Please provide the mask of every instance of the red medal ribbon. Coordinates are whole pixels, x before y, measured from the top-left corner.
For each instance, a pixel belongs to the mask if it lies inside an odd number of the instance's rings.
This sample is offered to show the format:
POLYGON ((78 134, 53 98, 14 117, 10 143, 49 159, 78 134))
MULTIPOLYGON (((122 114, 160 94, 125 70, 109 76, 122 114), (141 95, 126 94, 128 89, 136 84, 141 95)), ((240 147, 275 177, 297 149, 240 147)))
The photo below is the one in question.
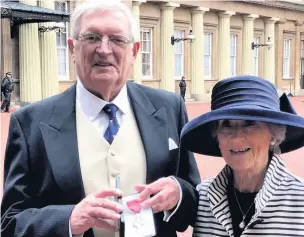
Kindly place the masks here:
POLYGON ((141 206, 139 201, 135 200, 131 200, 127 202, 127 205, 130 210, 135 213, 140 213, 141 209, 141 206))

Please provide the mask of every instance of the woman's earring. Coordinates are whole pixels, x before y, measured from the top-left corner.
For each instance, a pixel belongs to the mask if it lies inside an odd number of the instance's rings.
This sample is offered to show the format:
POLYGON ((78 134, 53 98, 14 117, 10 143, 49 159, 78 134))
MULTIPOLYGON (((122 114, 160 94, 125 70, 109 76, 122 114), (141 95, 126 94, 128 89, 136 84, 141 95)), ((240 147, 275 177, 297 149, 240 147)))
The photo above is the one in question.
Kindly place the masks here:
POLYGON ((275 141, 272 140, 270 143, 273 147, 275 145, 275 141))

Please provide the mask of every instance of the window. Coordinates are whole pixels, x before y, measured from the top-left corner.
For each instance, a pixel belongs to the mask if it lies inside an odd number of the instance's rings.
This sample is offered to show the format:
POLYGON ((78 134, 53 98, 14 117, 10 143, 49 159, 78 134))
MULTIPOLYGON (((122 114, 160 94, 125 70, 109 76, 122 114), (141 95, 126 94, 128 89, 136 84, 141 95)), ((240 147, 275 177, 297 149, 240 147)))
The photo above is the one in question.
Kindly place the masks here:
MULTIPOLYGON (((65 28, 61 29, 61 33, 56 33, 57 52, 57 56, 58 70, 60 80, 66 80, 69 78, 68 75, 68 60, 67 35, 67 25, 65 22, 65 28)), ((67 12, 67 2, 57 2, 56 0, 55 5, 55 10, 61 11, 63 12, 67 12)))
POLYGON ((143 77, 150 78, 152 77, 152 29, 150 28, 141 28, 140 31, 141 52, 142 58, 142 73, 143 77))
MULTIPOLYGON (((175 77, 180 78, 183 76, 184 76, 184 41, 180 41, 182 42, 176 43, 174 44, 175 60, 175 77)), ((175 31, 174 33, 174 37, 177 38, 184 38, 185 32, 186 31, 175 31)))
POLYGON ((289 78, 290 76, 290 49, 291 41, 290 39, 286 39, 284 40, 283 63, 283 78, 289 78))
POLYGON ((231 35, 230 44, 230 66, 231 74, 232 76, 236 75, 236 55, 237 49, 236 51, 237 43, 237 36, 235 35, 231 35))
MULTIPOLYGON (((259 48, 257 47, 255 47, 253 52, 254 62, 254 75, 257 76, 259 75, 259 48)), ((260 38, 258 37, 254 39, 254 44, 259 44, 260 38)))
POLYGON ((304 40, 302 40, 301 43, 301 70, 300 68, 301 72, 301 89, 304 89, 304 40))
POLYGON ((212 48, 212 38, 213 34, 211 33, 206 33, 208 34, 204 34, 204 74, 205 78, 210 79, 211 77, 211 72, 212 48))

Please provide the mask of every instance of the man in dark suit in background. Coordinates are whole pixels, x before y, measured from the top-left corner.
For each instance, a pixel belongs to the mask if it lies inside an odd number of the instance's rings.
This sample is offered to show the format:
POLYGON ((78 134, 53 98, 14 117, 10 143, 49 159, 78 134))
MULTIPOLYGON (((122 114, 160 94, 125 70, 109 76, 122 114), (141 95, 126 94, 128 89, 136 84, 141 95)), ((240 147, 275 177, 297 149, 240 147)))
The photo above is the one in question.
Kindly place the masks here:
POLYGON ((179 84, 180 90, 180 94, 184 101, 185 101, 186 86, 185 78, 183 75, 179 84))
POLYGON ((12 74, 11 72, 7 72, 5 77, 3 78, 1 86, 1 91, 3 94, 4 98, 3 102, 1 106, 1 112, 9 112, 9 110, 11 99, 11 93, 13 92, 14 88, 14 86, 12 80, 12 74))
POLYGON ((132 193, 133 189, 141 193, 138 200, 145 207, 151 207, 154 213, 157 236, 169 237, 176 236, 176 231, 184 231, 188 226, 180 217, 187 214, 190 224, 196 217, 197 205, 194 188, 201 181, 193 154, 179 148, 180 131, 187 121, 186 109, 181 97, 173 93, 150 88, 126 81, 130 76, 132 66, 140 47, 140 43, 134 40, 134 34, 137 30, 130 10, 122 3, 114 1, 100 1, 93 3, 85 3, 77 8, 71 18, 73 37, 68 43, 72 59, 76 66, 78 82, 66 91, 58 95, 22 108, 11 116, 8 140, 5 156, 4 176, 5 180, 1 212, 2 236, 31 237, 76 236, 80 235, 100 237, 117 235, 112 221, 119 220, 122 207, 110 198, 132 193), (118 175, 122 180, 122 190, 115 189, 115 179, 118 175))

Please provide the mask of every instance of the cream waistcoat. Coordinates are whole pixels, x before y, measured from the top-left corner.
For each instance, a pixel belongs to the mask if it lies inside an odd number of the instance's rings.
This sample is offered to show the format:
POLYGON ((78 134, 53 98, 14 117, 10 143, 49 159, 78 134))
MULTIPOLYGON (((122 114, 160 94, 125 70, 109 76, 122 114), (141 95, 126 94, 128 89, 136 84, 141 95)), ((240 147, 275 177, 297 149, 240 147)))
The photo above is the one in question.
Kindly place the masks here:
MULTIPOLYGON (((137 125, 135 117, 132 110, 125 116, 123 124, 111 145, 110 146, 98 130, 97 126, 93 125, 87 118, 79 106, 76 104, 76 115, 77 137, 81 173, 85 192, 86 195, 99 191, 106 188, 115 188, 115 177, 119 174, 121 182, 121 188, 125 195, 127 195, 135 192, 134 188, 135 184, 145 184, 146 180, 146 158, 144 149, 140 134, 137 125)), ((95 227, 94 232, 95 237, 111 237, 118 236, 118 233, 114 234, 95 227)))

